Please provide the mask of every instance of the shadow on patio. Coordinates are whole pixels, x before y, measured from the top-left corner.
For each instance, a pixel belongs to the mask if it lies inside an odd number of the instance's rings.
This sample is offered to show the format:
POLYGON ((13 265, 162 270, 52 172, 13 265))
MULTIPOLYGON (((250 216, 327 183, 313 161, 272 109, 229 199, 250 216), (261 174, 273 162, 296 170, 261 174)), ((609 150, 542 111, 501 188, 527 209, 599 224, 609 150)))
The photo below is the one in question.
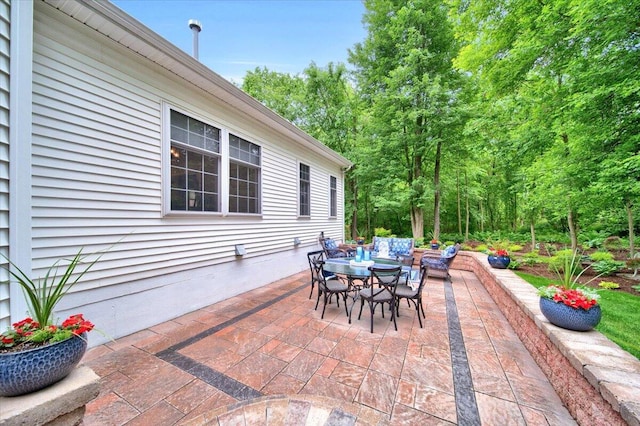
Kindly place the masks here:
POLYGON ((369 331, 369 314, 365 308, 361 320, 349 324, 342 307, 328 305, 324 320, 320 320, 321 308, 314 310, 316 292, 309 301, 308 270, 127 337, 89 350, 83 361, 101 377, 101 393, 87 408, 84 425, 159 424, 165 425, 236 424, 484 424, 538 425, 575 423, 550 384, 485 289, 472 272, 454 270, 451 283, 430 278, 424 288, 425 327, 420 329, 414 309, 401 304, 397 333, 387 315, 384 320, 376 311, 373 335, 369 331))

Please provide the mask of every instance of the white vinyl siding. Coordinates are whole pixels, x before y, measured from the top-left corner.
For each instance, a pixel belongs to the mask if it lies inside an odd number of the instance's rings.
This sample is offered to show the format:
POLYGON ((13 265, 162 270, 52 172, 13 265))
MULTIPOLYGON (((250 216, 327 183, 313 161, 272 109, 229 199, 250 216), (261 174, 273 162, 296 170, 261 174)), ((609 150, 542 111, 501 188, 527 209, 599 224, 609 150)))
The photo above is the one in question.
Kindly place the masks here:
POLYGON ((145 69, 130 62, 138 57, 92 45, 91 38, 78 39, 72 35, 68 27, 49 19, 46 26, 36 22, 34 65, 33 182, 33 270, 44 267, 59 257, 67 256, 83 245, 89 253, 104 248, 116 241, 120 241, 85 278, 104 285, 157 276, 235 259, 233 248, 235 244, 245 244, 249 257, 291 249, 293 237, 299 237, 305 242, 314 244, 321 231, 337 234, 342 232, 341 224, 311 223, 302 230, 295 221, 297 214, 297 157, 310 155, 309 163, 319 171, 317 187, 325 190, 311 194, 311 210, 326 215, 327 198, 326 183, 328 174, 336 172, 337 166, 317 155, 304 150, 263 127, 259 136, 250 121, 227 110, 228 106, 216 104, 183 81, 167 79, 155 68, 145 69), (162 105, 165 100, 186 110, 197 110, 197 116, 225 126, 229 131, 244 134, 261 147, 262 216, 254 220, 243 217, 210 217, 170 218, 162 216, 162 132, 161 127, 162 105), (61 33, 70 32, 65 40, 57 40, 47 35, 55 29, 61 33), (99 51, 112 56, 109 61, 100 61, 91 57, 99 51))
MULTIPOLYGON (((333 155, 325 148, 278 123, 279 117, 258 109, 246 111, 248 104, 221 99, 204 72, 202 82, 181 77, 163 67, 168 61, 159 54, 156 64, 90 27, 111 22, 91 13, 91 26, 79 22, 57 9, 44 2, 34 2, 33 79, 30 165, 30 226, 29 253, 22 254, 37 277, 58 259, 72 257, 81 247, 86 254, 108 249, 106 253, 62 301, 60 316, 81 312, 110 337, 116 338, 305 269, 305 252, 317 247, 318 234, 343 235, 343 221, 327 220, 328 193, 325 185, 330 176, 341 176, 345 160, 333 155), (236 134, 259 148, 259 214, 237 214, 227 211, 222 200, 220 212, 170 212, 168 199, 171 170, 169 108, 221 129, 221 142, 236 134), (298 221, 298 161, 303 161, 311 167, 310 221, 298 221), (243 243, 248 253, 240 259, 235 256, 234 245, 243 243), (294 246, 294 238, 299 238, 302 244, 294 246)), ((223 146, 220 155, 220 197, 229 197, 230 156, 223 146)), ((342 215, 341 177, 338 181, 338 215, 342 215)), ((226 96, 238 89, 232 86, 218 88, 226 96)), ((90 343, 107 337, 90 335, 90 343)), ((135 40, 136 32, 127 35, 135 40)))
MULTIPOLYGON (((10 47, 10 0, 0 0, 0 253, 9 256, 9 135, 9 119, 10 47)), ((8 274, 4 267, 0 270, 0 331, 4 330, 10 326, 10 314, 8 274)), ((6 266, 6 262, 2 260, 0 264, 6 266)))

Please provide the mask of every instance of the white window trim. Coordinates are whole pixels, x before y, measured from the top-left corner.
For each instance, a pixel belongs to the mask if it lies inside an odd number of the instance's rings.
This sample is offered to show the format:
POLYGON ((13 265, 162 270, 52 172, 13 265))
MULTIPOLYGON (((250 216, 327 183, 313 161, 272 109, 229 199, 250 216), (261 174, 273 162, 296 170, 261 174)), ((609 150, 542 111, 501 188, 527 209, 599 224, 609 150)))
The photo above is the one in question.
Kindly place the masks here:
MULTIPOLYGON (((224 139, 226 155, 222 160, 225 161, 226 171, 225 179, 226 185, 226 190, 224 202, 225 208, 225 216, 229 216, 252 217, 261 218, 263 214, 264 203, 263 198, 263 191, 264 173, 263 169, 264 155, 264 143, 257 138, 248 135, 241 131, 225 128, 225 135, 224 139), (229 212, 229 195, 230 197, 229 182, 230 165, 231 158, 229 152, 229 133, 244 140, 260 147, 260 164, 257 166, 259 170, 259 184, 258 188, 259 206, 259 213, 229 212)), ((256 165, 238 160, 241 163, 255 167, 256 165)))
POLYGON ((247 135, 243 132, 228 127, 210 118, 206 118, 199 114, 171 103, 163 101, 161 105, 161 202, 163 217, 192 217, 196 216, 217 217, 235 216, 250 217, 262 217, 263 207, 263 167, 264 143, 256 138, 247 135), (175 111, 202 122, 220 129, 220 168, 219 185, 220 211, 216 212, 202 211, 171 211, 171 160, 170 156, 171 142, 171 110, 175 111), (260 213, 253 213, 229 212, 229 196, 230 188, 229 183, 230 163, 231 159, 229 153, 229 137, 230 133, 260 147, 260 163, 258 167, 260 171, 259 190, 260 213))
POLYGON ((337 219, 338 215, 338 180, 337 176, 329 175, 329 179, 328 185, 329 189, 328 200, 328 218, 331 219, 337 219), (336 214, 334 215, 331 214, 332 207, 331 202, 331 190, 332 192, 331 183, 331 178, 335 179, 336 184, 335 193, 335 208, 336 214))
POLYGON ((311 218, 311 200, 312 174, 312 170, 311 165, 299 160, 298 159, 296 169, 297 195, 296 202, 297 214, 298 218, 307 219, 311 218), (305 164, 309 169, 309 215, 302 215, 300 207, 300 194, 301 196, 300 187, 301 180, 300 177, 300 166, 305 164))

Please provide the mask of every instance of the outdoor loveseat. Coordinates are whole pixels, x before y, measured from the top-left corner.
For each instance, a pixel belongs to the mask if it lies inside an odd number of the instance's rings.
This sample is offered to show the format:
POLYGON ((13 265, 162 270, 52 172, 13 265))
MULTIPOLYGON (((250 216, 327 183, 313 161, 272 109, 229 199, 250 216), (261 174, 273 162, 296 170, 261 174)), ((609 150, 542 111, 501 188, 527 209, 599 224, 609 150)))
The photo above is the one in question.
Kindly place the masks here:
POLYGON ((374 256, 379 254, 385 244, 388 248, 388 254, 390 257, 409 256, 413 256, 414 246, 414 240, 411 238, 404 238, 382 237, 374 236, 372 242, 369 246, 368 249, 372 251, 374 256))

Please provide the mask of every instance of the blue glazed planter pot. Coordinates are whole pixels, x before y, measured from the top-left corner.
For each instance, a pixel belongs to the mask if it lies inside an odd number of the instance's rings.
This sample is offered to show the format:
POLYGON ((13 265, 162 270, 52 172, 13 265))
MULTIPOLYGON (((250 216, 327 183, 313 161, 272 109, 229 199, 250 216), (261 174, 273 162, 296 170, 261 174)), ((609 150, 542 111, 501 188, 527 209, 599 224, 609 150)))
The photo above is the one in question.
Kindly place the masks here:
POLYGON ((499 269, 506 269, 508 266, 510 262, 510 257, 506 256, 493 256, 489 255, 487 259, 491 267, 499 269))
POLYGON ((67 376, 79 362, 85 353, 87 347, 86 332, 79 336, 74 336, 69 339, 44 346, 20 352, 14 352, 0 354, 0 396, 16 396, 36 391, 55 383, 67 376))
POLYGON ((562 303, 558 303, 550 299, 540 297, 540 308, 544 316, 553 324, 559 327, 575 331, 587 331, 592 329, 600 322, 601 316, 601 310, 600 305, 594 305, 588 310, 573 308, 562 303))

